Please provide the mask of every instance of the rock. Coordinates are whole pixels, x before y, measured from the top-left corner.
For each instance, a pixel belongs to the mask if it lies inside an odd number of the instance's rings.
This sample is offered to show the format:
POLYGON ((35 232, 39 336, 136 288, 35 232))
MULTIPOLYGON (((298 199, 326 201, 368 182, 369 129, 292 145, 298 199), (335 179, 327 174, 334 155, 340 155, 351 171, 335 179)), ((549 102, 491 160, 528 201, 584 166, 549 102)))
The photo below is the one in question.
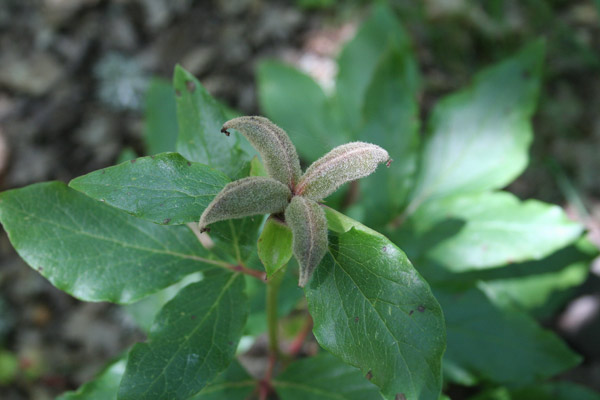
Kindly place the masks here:
POLYGON ((11 51, 0 54, 0 84, 9 88, 15 91, 37 96, 46 93, 58 80, 61 76, 63 71, 61 66, 55 58, 49 54, 44 52, 35 52, 31 55, 25 56, 24 56, 11 51))
POLYGON ((85 7, 95 6, 100 0, 44 0, 42 7, 44 17, 48 23, 55 26, 59 26, 63 24, 73 17, 78 11, 85 7))

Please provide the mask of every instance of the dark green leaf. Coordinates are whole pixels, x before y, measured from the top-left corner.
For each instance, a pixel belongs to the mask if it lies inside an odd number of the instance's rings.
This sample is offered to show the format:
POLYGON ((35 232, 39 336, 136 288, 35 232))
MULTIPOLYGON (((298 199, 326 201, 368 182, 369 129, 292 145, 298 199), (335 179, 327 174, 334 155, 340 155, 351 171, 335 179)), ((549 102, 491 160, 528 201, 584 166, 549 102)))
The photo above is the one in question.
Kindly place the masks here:
MULTIPOLYGON (((246 263, 248 259, 257 255, 256 246, 259 234, 259 229, 264 219, 263 215, 256 216, 218 222, 211 225, 209 236, 212 241, 210 251, 220 259, 235 264, 246 263)), ((258 266, 260 268, 260 260, 258 266)))
POLYGON ((381 399, 378 388, 372 384, 362 375, 360 371, 342 362, 334 356, 325 353, 319 355, 294 362, 281 374, 274 379, 273 384, 281 400, 375 400, 381 399))
POLYGON ((459 193, 479 192, 503 187, 522 172, 528 161, 528 149, 532 139, 531 117, 534 112, 539 91, 544 47, 543 42, 535 42, 513 57, 480 73, 470 87, 443 99, 434 109, 428 127, 429 134, 423 151, 422 162, 411 198, 410 212, 428 199, 459 193))
POLYGON ((262 262, 269 277, 286 265, 292 255, 292 231, 281 221, 274 218, 269 218, 266 223, 258 240, 258 255, 262 262))
POLYGON ((141 220, 92 199, 58 182, 48 182, 0 193, 0 219, 13 245, 22 258, 58 288, 78 298, 89 301, 108 301, 120 303, 129 303, 169 286, 189 274, 207 268, 207 252, 187 227, 165 227, 141 220))
POLYGON ((237 136, 227 137, 220 132, 222 125, 227 120, 221 107, 218 103, 206 90, 194 76, 177 65, 175 71, 173 84, 175 89, 177 105, 177 115, 179 127, 179 134, 177 142, 177 151, 183 155, 186 159, 206 164, 223 172, 232 179, 248 175, 248 162, 252 158, 242 150, 239 141, 244 140, 237 136))
POLYGON ((475 287, 467 291, 455 293, 440 289, 435 291, 436 296, 442 306, 446 320, 447 334, 447 349, 444 361, 445 372, 449 373, 449 379, 463 383, 473 383, 479 378, 503 384, 528 384, 551 377, 574 366, 579 363, 580 357, 574 353, 554 334, 539 327, 533 319, 524 313, 508 310, 502 311, 494 307, 482 292, 475 287))
POLYGON ((377 144, 385 149, 393 160, 388 168, 380 168, 372 175, 360 182, 363 194, 360 202, 368 211, 365 217, 369 226, 383 226, 397 214, 405 203, 415 173, 418 144, 418 107, 415 93, 411 89, 414 79, 411 73, 412 57, 408 52, 391 47, 382 57, 367 91, 364 106, 365 126, 358 139, 377 144))
POLYGON ((187 399, 197 393, 229 365, 235 353, 247 315, 247 300, 244 290, 244 275, 221 272, 217 274, 207 274, 203 280, 192 284, 181 290, 175 298, 165 305, 157 317, 150 332, 148 342, 136 344, 130 353, 125 373, 119 391, 119 400, 133 399, 166 400, 187 399))
POLYGON ((225 175, 203 164, 189 162, 177 153, 165 153, 154 156, 140 158, 115 166, 96 171, 74 179, 68 185, 89 196, 141 218, 160 224, 181 224, 198 221, 205 208, 229 181, 225 175))
POLYGON ((146 94, 145 100, 144 119, 144 136, 146 144, 147 154, 153 155, 164 152, 171 152, 176 150, 176 144, 178 133, 177 114, 174 90, 172 84, 159 78, 154 78, 151 82, 146 94))
POLYGON ((348 141, 350 137, 349 133, 339 129, 332 119, 328 98, 318 84, 308 76, 289 66, 276 62, 264 62, 259 65, 258 72, 259 96, 262 111, 272 120, 286 131, 297 149, 300 156, 310 161, 315 160, 331 149, 348 141))
POLYGON ((445 346, 445 330, 442 312, 429 287, 412 266, 402 251, 383 236, 369 230, 325 207, 330 230, 338 233, 330 235, 330 249, 315 272, 311 282, 305 290, 310 311, 314 321, 314 333, 321 346, 351 365, 359 367, 365 376, 370 370, 371 381, 380 387, 386 398, 393 399, 398 394, 404 394, 407 399, 438 399, 441 386, 441 359, 445 346), (349 224, 355 226, 346 232, 349 224))
POLYGON ((575 241, 582 234, 582 227, 568 218, 560 207, 533 200, 521 202, 512 194, 505 192, 489 192, 479 194, 451 196, 424 204, 411 219, 414 224, 414 232, 418 235, 431 229, 446 220, 462 220, 466 224, 455 234, 441 241, 426 251, 428 257, 442 264, 452 271, 458 272, 470 269, 482 269, 510 263, 540 259, 575 241))
MULTIPOLYGON (((353 131, 362 124, 361 117, 369 85, 372 79, 377 79, 376 72, 382 56, 392 46, 398 49, 405 54, 409 54, 410 50, 409 39, 392 10, 385 6, 379 5, 374 7, 371 17, 364 22, 355 37, 344 47, 339 58, 339 70, 336 83, 337 94, 336 99, 339 104, 343 122, 348 130, 353 131)), ((418 84, 418 79, 416 63, 411 59, 405 59, 400 67, 409 79, 405 82, 409 93, 414 93, 418 84)), ((399 113, 403 112, 398 108, 399 113)))
POLYGON ((600 394, 590 389, 572 382, 549 382, 551 383, 538 384, 533 386, 520 388, 511 390, 511 389, 503 387, 487 390, 473 397, 470 397, 469 400, 600 400, 600 394))
POLYGON ((57 398, 56 400, 103 400, 116 399, 117 393, 121 379, 125 370, 126 360, 122 359, 111 364, 93 380, 83 385, 76 391, 68 392, 57 398))
POLYGON ((208 385, 198 394, 189 400, 248 400, 257 385, 257 381, 251 378, 237 360, 234 360, 227 369, 208 385))

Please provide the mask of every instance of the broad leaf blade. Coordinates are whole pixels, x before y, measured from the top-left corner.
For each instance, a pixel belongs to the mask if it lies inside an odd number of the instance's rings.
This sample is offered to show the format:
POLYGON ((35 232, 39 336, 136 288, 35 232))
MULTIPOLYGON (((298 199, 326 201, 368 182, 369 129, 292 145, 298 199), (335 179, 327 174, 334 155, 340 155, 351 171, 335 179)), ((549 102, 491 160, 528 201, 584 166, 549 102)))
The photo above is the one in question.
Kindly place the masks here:
POLYGON ((122 359, 115 362, 110 365, 93 380, 83 385, 76 391, 68 392, 58 397, 56 400, 101 400, 114 399, 116 398, 119 385, 125 370, 126 360, 122 359))
POLYGON ((177 115, 179 127, 179 134, 177 142, 177 151, 183 155, 187 160, 203 163, 223 172, 232 179, 247 175, 248 162, 252 158, 241 149, 238 136, 234 137, 227 137, 220 132, 222 125, 227 119, 223 112, 222 107, 206 90, 194 76, 179 66, 176 66, 173 85, 175 89, 177 105, 177 115))
POLYGON ((291 67, 278 62, 268 61, 260 64, 258 70, 259 98, 262 111, 272 120, 286 131, 295 145, 300 156, 312 162, 331 149, 348 141, 350 137, 349 133, 337 128, 332 119, 328 98, 316 82, 310 77, 291 67))
POLYGON ((244 275, 223 272, 217 274, 207 275, 202 281, 192 284, 181 290, 175 298, 165 305, 158 315, 150 332, 148 342, 136 344, 130 353, 125 374, 119 390, 119 400, 187 399, 196 394, 229 365, 234 356, 247 315, 247 300, 244 290, 244 275))
POLYGON ((174 90, 172 84, 164 80, 155 78, 151 82, 145 96, 144 121, 144 136, 146 144, 147 154, 153 155, 164 152, 171 152, 176 150, 176 142, 178 134, 178 129, 175 96, 174 90))
POLYGON ((189 162, 177 153, 164 153, 155 156, 138 158, 122 164, 96 171, 72 180, 69 186, 89 196, 141 218, 160 224, 183 224, 198 221, 205 208, 229 181, 225 175, 203 164, 189 162))
POLYGON ((533 200, 521 202, 512 194, 505 192, 491 192, 478 194, 454 196, 426 203, 411 218, 417 235, 431 229, 446 220, 455 220, 464 221, 465 225, 456 233, 427 250, 426 256, 442 264, 450 270, 457 272, 473 269, 483 269, 505 264, 530 260, 538 260, 575 241, 582 234, 582 226, 568 219, 560 207, 533 200))
MULTIPOLYGON (((397 395, 403 394, 409 399, 438 399, 441 386, 441 359, 445 346, 445 330, 442 312, 425 281, 421 278, 400 249, 383 236, 353 228, 348 231, 330 236, 330 250, 316 270, 310 285, 305 290, 310 311, 314 321, 314 333, 321 346, 351 365, 359 367, 365 376, 370 370, 371 382, 379 386, 386 398, 393 399, 397 395)), ((331 230, 340 230, 340 220, 332 221, 335 214, 327 213, 331 230)))
POLYGON ((275 389, 281 400, 329 400, 333 399, 342 400, 380 400, 381 396, 377 387, 370 383, 357 369, 345 364, 333 356, 326 353, 294 362, 284 372, 277 376, 273 382, 275 389))
POLYGON ((22 258, 58 288, 80 299, 90 301, 107 301, 119 303, 130 303, 175 283, 188 274, 207 268, 207 252, 187 227, 165 227, 138 219, 86 196, 59 182, 48 182, 0 193, 0 219, 14 247, 22 258))
POLYGON ((234 360, 229 367, 199 393, 189 400, 248 400, 258 384, 258 382, 251 377, 240 364, 237 360, 234 360))
POLYGON ((423 150, 421 166, 411 200, 410 210, 414 211, 422 203, 428 199, 459 193, 479 192, 503 187, 522 172, 528 161, 528 149, 532 139, 531 117, 534 112, 539 91, 544 47, 542 42, 536 42, 528 46, 514 57, 488 69, 479 74, 471 86, 442 100, 434 109, 428 128, 429 134, 423 150))
MULTIPOLYGON (((336 99, 340 109, 343 121, 351 132, 362 124, 361 117, 368 87, 372 79, 376 79, 376 70, 381 59, 391 45, 403 52, 410 52, 410 46, 409 39, 392 10, 382 5, 374 6, 371 16, 363 23, 355 37, 344 47, 338 60, 339 68, 336 83, 337 94, 336 99)), ((407 72, 411 77, 408 83, 410 87, 409 92, 414 93, 418 84, 418 78, 416 64, 412 59, 410 65, 406 64, 407 72)))
POLYGON ((360 181, 363 195, 360 203, 367 209, 366 221, 369 226, 383 226, 399 213, 407 198, 416 168, 416 159, 418 147, 418 107, 415 93, 412 89, 414 78, 411 67, 414 61, 411 54, 396 47, 391 47, 382 57, 375 71, 373 79, 367 89, 364 108, 365 126, 361 131, 359 139, 381 146, 388 152, 393 161, 388 168, 380 168, 372 175, 360 181))
MULTIPOLYGON (((481 378, 497 383, 519 385, 531 383, 548 378, 572 367, 579 363, 580 357, 571 351, 555 334, 544 330, 530 317, 523 313, 512 311, 501 311, 494 307, 482 292, 475 287, 465 292, 454 293, 444 290, 436 290, 435 294, 443 308, 446 319, 448 345, 444 361, 449 363, 463 375, 471 376, 471 380, 481 378)), ((454 376, 449 376, 452 381, 462 381, 454 376)))

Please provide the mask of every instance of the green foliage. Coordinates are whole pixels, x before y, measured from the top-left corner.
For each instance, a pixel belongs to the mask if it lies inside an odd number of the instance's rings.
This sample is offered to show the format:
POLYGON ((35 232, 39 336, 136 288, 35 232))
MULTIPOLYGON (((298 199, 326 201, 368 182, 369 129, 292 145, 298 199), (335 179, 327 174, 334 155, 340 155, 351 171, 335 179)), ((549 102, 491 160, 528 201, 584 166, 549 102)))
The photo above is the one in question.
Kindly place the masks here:
POLYGON ((335 90, 328 94, 308 76, 279 62, 265 61, 257 69, 262 110, 282 128, 261 117, 232 118, 232 113, 212 98, 197 79, 180 67, 175 68, 173 86, 156 80, 147 91, 145 136, 150 157, 137 158, 72 180, 69 186, 58 182, 42 183, 0 193, 0 220, 18 254, 55 286, 82 300, 137 304, 128 306, 148 335, 148 342, 137 344, 93 381, 60 399, 150 399, 241 400, 265 392, 283 399, 337 399, 438 400, 445 382, 485 388, 479 398, 523 399, 527 398, 594 399, 597 395, 571 384, 545 381, 575 366, 581 360, 557 335, 540 327, 535 318, 561 306, 572 288, 582 282, 597 251, 581 238, 582 226, 570 221, 559 207, 533 200, 522 201, 502 189, 524 171, 533 134, 531 123, 541 85, 544 45, 538 41, 477 75, 469 86, 443 98, 434 106, 421 141, 419 115, 420 79, 408 36, 390 10, 378 5, 340 54, 335 90), (324 353, 297 361, 294 354, 282 355, 278 343, 278 317, 304 317, 307 308, 314 322, 313 333, 324 353), (242 333, 253 338, 268 330, 270 357, 278 366, 257 382, 234 358, 242 333), (352 201, 331 200, 360 221, 319 203, 343 183, 365 176, 351 188, 352 201), (298 155, 311 162, 327 152, 302 175, 298 155), (390 158, 395 161, 387 168, 375 168, 390 158))

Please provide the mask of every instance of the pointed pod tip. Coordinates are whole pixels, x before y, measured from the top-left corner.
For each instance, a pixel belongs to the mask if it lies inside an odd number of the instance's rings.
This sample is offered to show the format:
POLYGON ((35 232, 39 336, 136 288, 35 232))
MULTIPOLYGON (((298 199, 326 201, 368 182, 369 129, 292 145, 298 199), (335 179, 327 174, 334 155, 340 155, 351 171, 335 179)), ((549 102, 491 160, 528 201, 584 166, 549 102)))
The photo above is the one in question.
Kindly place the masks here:
POLYGON ((225 126, 223 128, 222 126, 221 132, 225 134, 225 135, 229 137, 230 135, 230 133, 225 126))
POLYGON ((205 226, 200 228, 200 233, 205 233, 206 231, 206 233, 210 232, 210 228, 205 226))
POLYGON ((386 163, 385 165, 389 168, 391 164, 393 161, 393 159, 389 158, 386 163))

